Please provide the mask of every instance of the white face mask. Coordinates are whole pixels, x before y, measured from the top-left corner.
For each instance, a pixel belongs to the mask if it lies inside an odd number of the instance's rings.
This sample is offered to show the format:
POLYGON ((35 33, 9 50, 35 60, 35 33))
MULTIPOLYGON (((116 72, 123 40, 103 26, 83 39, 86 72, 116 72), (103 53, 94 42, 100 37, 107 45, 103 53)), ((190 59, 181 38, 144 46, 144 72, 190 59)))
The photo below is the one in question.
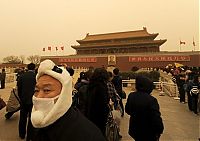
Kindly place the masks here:
POLYGON ((39 111, 43 113, 44 116, 46 116, 51 110, 54 106, 55 104, 55 100, 59 98, 59 95, 55 96, 57 97, 49 98, 38 98, 33 95, 32 99, 33 103, 33 104, 35 111, 39 111))

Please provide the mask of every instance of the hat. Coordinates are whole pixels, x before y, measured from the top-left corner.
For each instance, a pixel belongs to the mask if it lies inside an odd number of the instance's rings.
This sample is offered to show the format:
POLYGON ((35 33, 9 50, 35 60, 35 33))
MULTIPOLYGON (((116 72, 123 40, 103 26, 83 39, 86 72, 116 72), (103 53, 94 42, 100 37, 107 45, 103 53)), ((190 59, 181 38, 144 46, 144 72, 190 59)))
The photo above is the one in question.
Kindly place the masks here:
POLYGON ((34 127, 39 128, 45 127, 53 123, 67 112, 70 107, 72 103, 72 78, 65 68, 56 66, 55 63, 50 60, 44 60, 44 61, 40 63, 40 65, 38 69, 38 72, 36 76, 36 80, 37 82, 39 78, 44 75, 48 75, 58 80, 62 85, 62 88, 59 97, 54 106, 48 114, 44 117, 40 111, 36 111, 33 106, 31 117, 31 120, 34 127))

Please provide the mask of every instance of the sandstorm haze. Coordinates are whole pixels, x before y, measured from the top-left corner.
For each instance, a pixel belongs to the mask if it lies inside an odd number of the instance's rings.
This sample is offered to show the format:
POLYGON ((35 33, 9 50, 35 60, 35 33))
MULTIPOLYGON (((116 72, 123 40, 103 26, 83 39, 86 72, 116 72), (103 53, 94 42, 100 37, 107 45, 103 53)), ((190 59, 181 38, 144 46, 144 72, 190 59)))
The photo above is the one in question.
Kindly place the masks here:
POLYGON ((160 33, 156 39, 167 39, 167 42, 160 47, 161 51, 178 51, 180 40, 186 42, 186 45, 182 45, 182 51, 189 51, 194 50, 192 43, 194 38, 196 45, 196 50, 199 50, 199 0, 116 0, 33 0, 35 1, 27 0, 2 0, 0 3, 0 63, 2 58, 10 55, 14 55, 18 56, 23 55, 27 56, 32 55, 55 55, 57 51, 47 51, 43 52, 42 48, 50 46, 63 46, 65 47, 64 51, 58 51, 57 55, 64 55, 73 54, 76 52, 71 47, 71 45, 79 44, 75 40, 84 39, 87 33, 94 34, 98 34, 127 31, 140 30, 144 27, 146 27, 149 33, 160 33))

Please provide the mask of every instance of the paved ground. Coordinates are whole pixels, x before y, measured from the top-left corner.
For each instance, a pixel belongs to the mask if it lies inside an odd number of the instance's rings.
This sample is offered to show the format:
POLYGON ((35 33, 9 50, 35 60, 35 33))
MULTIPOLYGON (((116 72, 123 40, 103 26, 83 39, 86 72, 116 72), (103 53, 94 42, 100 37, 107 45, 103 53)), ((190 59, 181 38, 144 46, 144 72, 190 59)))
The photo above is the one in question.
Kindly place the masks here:
MULTIPOLYGON (((198 141, 199 135, 199 116, 196 115, 189 111, 187 107, 187 104, 182 104, 178 102, 180 101, 175 100, 171 97, 167 96, 159 96, 159 91, 155 91, 154 90, 153 95, 157 98, 160 105, 162 116, 165 128, 164 133, 161 137, 160 141, 198 141)), ((20 141, 19 137, 18 136, 18 131, 17 129, 19 117, 19 113, 17 113, 9 120, 5 120, 4 116, 5 112, 5 108, 0 111, 0 141, 20 141)), ((123 135, 122 141, 130 141, 132 140, 128 134, 128 127, 129 117, 126 113, 125 115, 121 121, 121 131, 122 137, 123 135)), ((6 89, 0 89, 0 94, 2 98, 3 98, 6 102, 9 96, 10 92, 10 91, 15 84, 13 83, 9 83, 6 85, 6 89)), ((124 90, 128 93, 130 92, 130 89, 125 88, 127 89, 124 90)), ((124 103, 126 103, 126 100, 124 100, 124 103)))

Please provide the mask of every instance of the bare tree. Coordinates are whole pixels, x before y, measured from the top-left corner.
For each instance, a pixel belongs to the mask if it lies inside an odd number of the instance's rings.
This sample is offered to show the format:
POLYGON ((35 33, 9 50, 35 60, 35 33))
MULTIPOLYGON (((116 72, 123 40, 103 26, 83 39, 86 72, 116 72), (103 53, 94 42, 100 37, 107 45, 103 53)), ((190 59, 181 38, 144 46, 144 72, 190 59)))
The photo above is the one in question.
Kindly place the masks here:
POLYGON ((22 55, 18 58, 20 58, 22 64, 24 64, 25 60, 25 56, 23 55, 22 55))
POLYGON ((39 64, 40 62, 41 57, 38 55, 32 55, 28 57, 27 56, 27 60, 35 64, 39 64))
POLYGON ((21 62, 21 61, 18 57, 18 56, 11 55, 13 56, 8 56, 4 58, 3 59, 3 63, 9 63, 16 64, 20 64, 21 62))

